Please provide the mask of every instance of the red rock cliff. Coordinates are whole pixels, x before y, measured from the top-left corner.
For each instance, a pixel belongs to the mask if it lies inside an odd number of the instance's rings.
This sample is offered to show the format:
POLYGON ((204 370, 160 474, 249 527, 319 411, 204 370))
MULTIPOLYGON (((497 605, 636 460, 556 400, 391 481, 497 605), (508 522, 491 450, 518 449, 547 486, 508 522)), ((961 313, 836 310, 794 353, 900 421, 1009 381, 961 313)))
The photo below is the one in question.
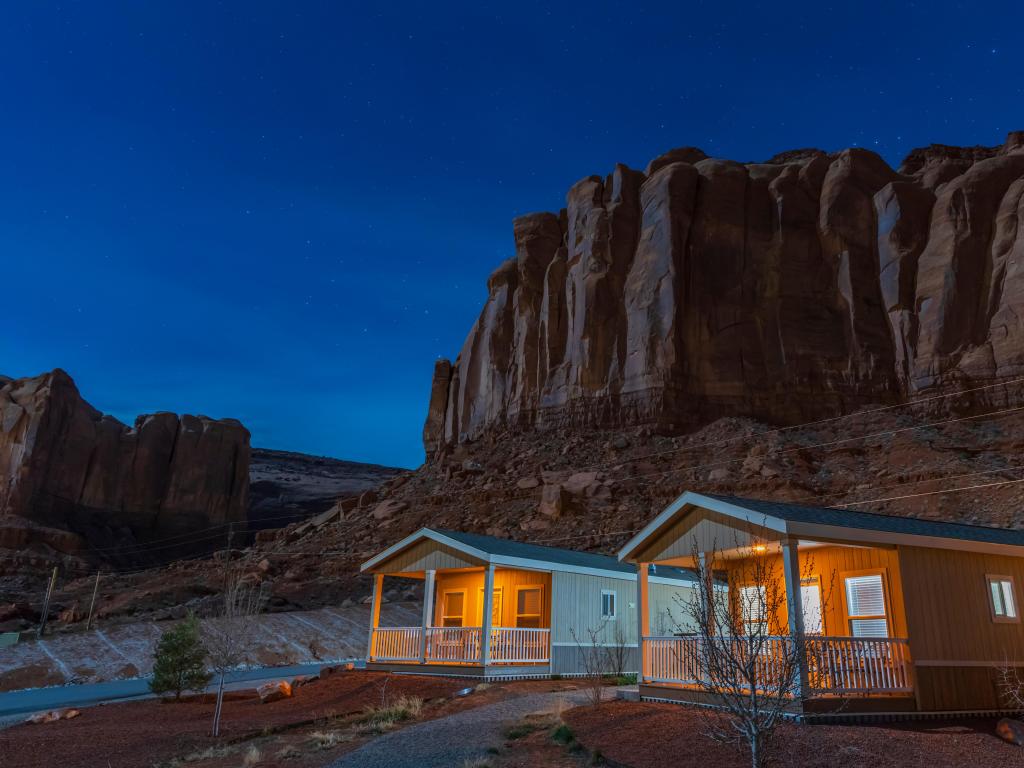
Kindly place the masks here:
POLYGON ((584 178, 570 189, 563 212, 529 214, 514 221, 515 256, 490 275, 488 298, 454 365, 436 365, 424 440, 429 455, 443 445, 471 440, 489 430, 565 425, 655 424, 680 430, 730 413, 790 424, 841 412, 863 403, 896 401, 953 382, 988 382, 1024 374, 1024 132, 1016 132, 1000 148, 935 146, 913 151, 897 172, 869 150, 849 149, 831 155, 815 150, 790 151, 759 164, 709 158, 697 148, 672 149, 639 172, 619 164, 609 176, 584 178))
POLYGON ((73 531, 91 542, 124 542, 128 530, 132 541, 188 532, 221 523, 245 521, 250 447, 248 431, 237 421, 160 413, 138 416, 133 429, 97 411, 82 399, 72 379, 60 369, 37 377, 14 380, 0 379, 0 521, 5 528, 21 525, 73 531))

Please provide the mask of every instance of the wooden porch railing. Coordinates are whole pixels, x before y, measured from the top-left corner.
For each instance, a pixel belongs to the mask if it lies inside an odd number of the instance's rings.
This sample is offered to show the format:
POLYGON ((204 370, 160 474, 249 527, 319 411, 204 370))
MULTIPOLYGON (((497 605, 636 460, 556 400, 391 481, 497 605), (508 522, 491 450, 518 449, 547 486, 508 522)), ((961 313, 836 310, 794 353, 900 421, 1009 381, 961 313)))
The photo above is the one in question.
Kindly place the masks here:
POLYGON ((491 634, 491 645, 490 654, 492 663, 499 664, 530 663, 548 663, 550 659, 549 643, 550 629, 514 628, 493 628, 491 634))
POLYGON ((401 627, 399 628, 377 628, 373 630, 373 638, 371 659, 378 661, 392 662, 418 661, 421 653, 421 627, 401 627))
MULTIPOLYGON (((808 636, 804 639, 808 670, 809 694, 887 694, 912 692, 907 639, 808 636)), ((699 687, 706 678, 703 661, 703 639, 698 637, 646 637, 644 641, 644 676, 648 681, 699 687)), ((786 674, 785 658, 792 648, 793 639, 787 636, 765 638, 755 660, 755 678, 771 682, 786 674)), ((748 641, 738 637, 721 639, 715 642, 734 642, 744 644, 736 650, 741 654, 748 641)))
MULTIPOLYGON (((491 630, 490 663, 495 664, 516 664, 523 663, 546 664, 550 659, 550 629, 504 628, 496 627, 491 630)), ((481 645, 482 629, 478 627, 427 627, 426 632, 426 661, 466 664, 479 664, 481 660, 481 645)), ((371 660, 383 662, 417 662, 421 659, 422 627, 402 627, 398 628, 378 628, 374 630, 371 660)))

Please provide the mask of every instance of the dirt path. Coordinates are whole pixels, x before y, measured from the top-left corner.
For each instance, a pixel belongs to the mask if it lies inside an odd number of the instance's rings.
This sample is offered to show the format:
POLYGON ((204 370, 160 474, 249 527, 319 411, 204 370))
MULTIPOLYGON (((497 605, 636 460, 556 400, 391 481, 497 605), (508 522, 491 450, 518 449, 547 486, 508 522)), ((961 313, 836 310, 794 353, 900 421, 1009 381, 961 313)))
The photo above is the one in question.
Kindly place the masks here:
POLYGON ((450 768, 462 765, 465 761, 485 756, 489 747, 499 747, 504 743, 504 731, 510 724, 531 713, 559 711, 583 703, 586 699, 586 692, 576 690, 518 696, 435 720, 424 722, 378 738, 332 763, 329 768, 450 768))

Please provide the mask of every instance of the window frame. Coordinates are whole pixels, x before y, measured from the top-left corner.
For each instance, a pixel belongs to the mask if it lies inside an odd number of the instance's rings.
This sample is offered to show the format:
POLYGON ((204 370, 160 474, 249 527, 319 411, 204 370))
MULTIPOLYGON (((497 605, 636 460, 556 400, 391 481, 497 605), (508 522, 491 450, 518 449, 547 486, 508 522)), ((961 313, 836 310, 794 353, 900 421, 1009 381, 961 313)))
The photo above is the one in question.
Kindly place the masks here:
POLYGON ((1015 581, 1013 575, 1003 574, 986 574, 985 579, 991 618, 994 623, 998 623, 1013 624, 1020 623, 1020 611, 1015 581), (1014 616, 997 614, 992 593, 992 584, 997 583, 1001 584, 1005 582, 1010 584, 1010 596, 1013 601, 1014 616))
POLYGON ((744 636, 753 636, 748 630, 748 625, 764 625, 760 631, 762 636, 769 636, 773 628, 770 618, 767 614, 767 585, 750 582, 737 584, 736 597, 736 607, 740 624, 743 630, 744 636), (745 609, 750 605, 744 596, 744 590, 758 590, 764 595, 760 600, 759 604, 764 603, 766 615, 755 621, 744 614, 745 609))
POLYGON ((818 631, 811 631, 807 628, 806 623, 807 618, 806 611, 806 604, 803 600, 803 594, 801 591, 801 607, 803 612, 804 628, 805 635, 816 637, 824 637, 828 636, 826 629, 825 602, 821 582, 821 578, 819 574, 815 574, 810 576, 801 578, 800 585, 801 590, 808 587, 817 589, 820 624, 818 631))
POLYGON ((442 596, 440 608, 440 622, 439 626, 442 628, 462 628, 466 626, 466 589, 462 588, 456 589, 446 589, 442 590, 442 596), (455 625, 447 625, 445 622, 449 619, 457 618, 455 616, 446 614, 447 608, 447 599, 449 594, 461 594, 463 599, 462 606, 462 613, 457 616, 461 624, 455 625))
POLYGON ((607 589, 601 589, 600 619, 610 621, 616 620, 617 616, 617 606, 618 602, 617 597, 617 590, 607 589), (611 597, 611 614, 606 614, 604 610, 604 603, 606 595, 611 597))
POLYGON ((849 637, 869 637, 855 635, 853 628, 853 620, 860 620, 883 619, 886 625, 886 638, 896 637, 891 600, 891 592, 887 568, 880 567, 850 571, 844 571, 839 574, 842 585, 842 593, 845 627, 849 637), (879 576, 882 590, 883 606, 885 613, 881 615, 871 614, 850 614, 849 595, 846 582, 850 578, 864 577, 874 575, 879 576))
POLYGON ((522 584, 515 587, 515 601, 514 605, 515 615, 515 628, 520 628, 520 619, 537 617, 537 628, 543 628, 543 620, 545 609, 545 597, 543 584, 522 584), (539 592, 539 613, 535 614, 520 614, 519 609, 520 602, 518 597, 522 591, 529 591, 536 590, 539 592))

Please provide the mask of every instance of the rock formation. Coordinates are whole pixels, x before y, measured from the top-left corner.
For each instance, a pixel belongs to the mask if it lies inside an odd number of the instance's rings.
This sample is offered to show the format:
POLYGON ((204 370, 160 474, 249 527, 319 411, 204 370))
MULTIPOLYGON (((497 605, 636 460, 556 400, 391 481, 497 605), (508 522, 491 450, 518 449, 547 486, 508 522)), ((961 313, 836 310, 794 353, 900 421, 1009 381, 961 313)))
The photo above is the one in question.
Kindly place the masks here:
POLYGON ((138 416, 132 429, 84 402, 71 378, 60 369, 37 377, 0 381, 0 525, 12 549, 30 549, 42 542, 54 550, 88 556, 92 548, 173 536, 225 523, 245 522, 250 448, 248 431, 236 420, 161 413, 138 416))
POLYGON ((793 423, 835 414, 868 403, 895 402, 947 384, 987 383, 1024 374, 1024 132, 1016 132, 1000 148, 933 146, 912 151, 897 171, 866 149, 790 151, 758 164, 710 158, 696 148, 675 149, 651 161, 643 173, 619 164, 607 178, 590 176, 571 187, 564 211, 523 216, 514 221, 515 256, 490 275, 488 299, 454 364, 437 362, 423 441, 428 453, 496 431, 539 427, 650 424, 669 430, 691 428, 726 415, 748 416, 774 423, 793 423))

